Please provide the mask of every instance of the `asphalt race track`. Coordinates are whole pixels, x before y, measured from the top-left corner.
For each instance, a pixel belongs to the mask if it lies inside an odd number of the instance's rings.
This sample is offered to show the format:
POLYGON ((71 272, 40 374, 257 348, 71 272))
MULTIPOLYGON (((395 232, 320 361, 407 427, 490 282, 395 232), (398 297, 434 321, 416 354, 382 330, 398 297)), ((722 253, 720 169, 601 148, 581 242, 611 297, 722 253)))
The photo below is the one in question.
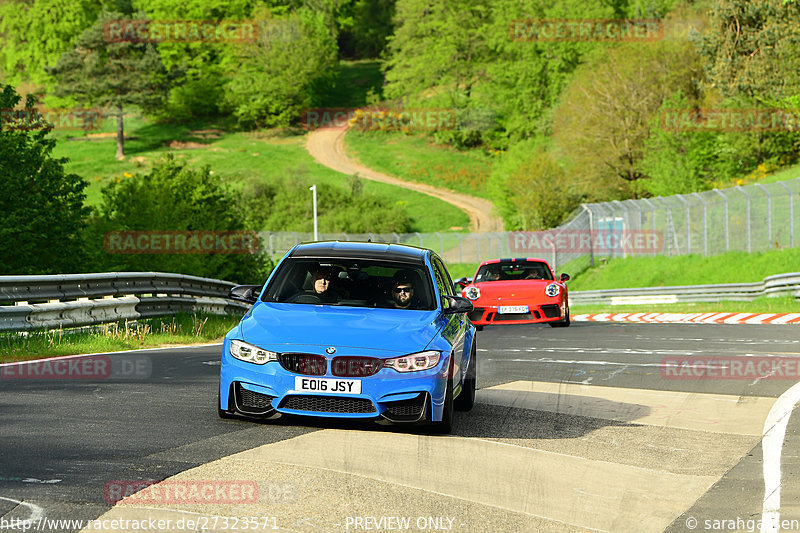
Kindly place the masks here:
POLYGON ((799 381, 796 365, 775 371, 776 357, 800 357, 800 330, 795 326, 602 323, 574 323, 570 328, 555 329, 540 325, 487 327, 479 333, 477 402, 473 412, 456 414, 456 429, 452 436, 431 436, 422 428, 345 423, 295 417, 263 422, 218 419, 215 407, 220 345, 144 351, 76 358, 72 375, 53 380, 41 362, 34 371, 4 365, 0 385, 0 521, 3 531, 363 531, 757 531, 765 506, 765 480, 781 490, 767 505, 781 521, 800 520, 800 418, 789 416, 796 398, 789 389, 799 381), (138 480, 162 482, 115 505, 117 498, 138 480), (708 364, 704 380, 687 370, 686 362, 708 364), (783 417, 770 412, 778 397, 786 393, 783 417), (761 442, 768 416, 767 456, 766 466, 761 442), (788 419, 785 440, 774 430, 788 419), (55 521, 101 519, 91 525, 55 521), (770 370, 755 376, 747 373, 754 368, 770 370), (84 358, 100 363, 79 368, 84 358))

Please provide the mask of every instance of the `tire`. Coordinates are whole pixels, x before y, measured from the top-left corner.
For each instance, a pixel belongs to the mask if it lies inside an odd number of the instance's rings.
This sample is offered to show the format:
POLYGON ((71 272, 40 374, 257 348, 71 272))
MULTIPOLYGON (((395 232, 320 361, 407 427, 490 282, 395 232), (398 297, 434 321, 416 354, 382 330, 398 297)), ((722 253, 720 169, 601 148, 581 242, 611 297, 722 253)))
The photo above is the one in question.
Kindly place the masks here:
POLYGON ((555 322, 551 322, 548 324, 552 327, 569 327, 571 322, 570 323, 569 312, 569 308, 567 307, 566 311, 566 315, 564 319, 560 321, 555 322))
POLYGON ((476 351, 474 342, 470 354, 470 359, 468 368, 461 392, 454 402, 455 409, 461 411, 469 411, 474 407, 476 388, 476 351))
POLYGON ((230 419, 235 418, 235 411, 230 409, 231 402, 229 397, 229 409, 224 411, 221 407, 221 395, 218 387, 217 409, 219 418, 224 419, 230 419))

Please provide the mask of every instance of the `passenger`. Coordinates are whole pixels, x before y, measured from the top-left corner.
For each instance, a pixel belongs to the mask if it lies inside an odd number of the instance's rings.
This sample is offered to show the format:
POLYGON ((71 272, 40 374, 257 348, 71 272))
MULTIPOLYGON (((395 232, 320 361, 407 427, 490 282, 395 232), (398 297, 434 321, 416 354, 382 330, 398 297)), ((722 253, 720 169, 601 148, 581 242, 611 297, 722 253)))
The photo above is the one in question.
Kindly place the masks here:
POLYGON ((391 293, 392 300, 389 306, 399 309, 414 309, 419 307, 419 300, 415 293, 413 278, 407 271, 398 271, 393 277, 391 293))

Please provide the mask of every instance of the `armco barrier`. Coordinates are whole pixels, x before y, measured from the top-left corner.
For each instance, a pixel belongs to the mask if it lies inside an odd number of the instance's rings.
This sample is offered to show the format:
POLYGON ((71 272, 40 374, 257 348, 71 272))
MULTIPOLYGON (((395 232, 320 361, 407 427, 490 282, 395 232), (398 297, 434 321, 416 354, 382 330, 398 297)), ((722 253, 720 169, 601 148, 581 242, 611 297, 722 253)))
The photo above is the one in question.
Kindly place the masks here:
POLYGON ((229 291, 236 284, 226 281, 169 273, 135 272, 131 273, 102 273, 34 276, 0 276, 0 331, 10 332, 43 329, 77 327, 115 322, 119 320, 164 316, 182 312, 202 311, 217 314, 242 314, 249 307, 227 298, 229 291))
MULTIPOLYGON (((177 274, 145 272, 141 273, 112 273, 35 276, 0 276, 0 304, 14 304, 0 306, 0 331, 10 332, 65 327, 76 327, 114 322, 120 320, 171 315, 183 311, 200 311, 218 314, 238 314, 246 311, 248 306, 227 298, 229 290, 236 284, 225 281, 177 274)), ((680 302, 714 302, 728 300, 749 301, 762 296, 774 297, 791 296, 800 301, 800 272, 769 276, 761 282, 732 284, 639 288, 592 291, 571 291, 569 295, 571 305, 591 305, 650 304, 680 302)))
POLYGON ((800 273, 789 273, 766 277, 762 282, 730 284, 661 287, 584 291, 569 291, 570 305, 608 305, 639 304, 716 302, 725 300, 732 301, 749 301, 762 296, 773 297, 792 296, 800 301, 800 273))

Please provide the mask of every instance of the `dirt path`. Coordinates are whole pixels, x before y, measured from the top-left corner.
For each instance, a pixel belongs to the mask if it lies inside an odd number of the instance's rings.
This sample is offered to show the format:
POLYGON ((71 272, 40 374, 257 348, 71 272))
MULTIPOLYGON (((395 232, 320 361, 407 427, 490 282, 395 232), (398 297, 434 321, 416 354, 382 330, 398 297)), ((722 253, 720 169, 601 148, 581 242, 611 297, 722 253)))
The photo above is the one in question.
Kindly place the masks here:
POLYGON ((318 129, 309 133, 305 149, 320 163, 343 174, 352 175, 358 173, 360 177, 390 184, 414 190, 438 198, 455 206, 467 213, 470 219, 470 229, 474 232, 503 232, 503 223, 500 218, 492 214, 493 204, 487 200, 419 183, 406 181, 373 170, 348 157, 344 149, 344 137, 346 133, 345 129, 318 129))

